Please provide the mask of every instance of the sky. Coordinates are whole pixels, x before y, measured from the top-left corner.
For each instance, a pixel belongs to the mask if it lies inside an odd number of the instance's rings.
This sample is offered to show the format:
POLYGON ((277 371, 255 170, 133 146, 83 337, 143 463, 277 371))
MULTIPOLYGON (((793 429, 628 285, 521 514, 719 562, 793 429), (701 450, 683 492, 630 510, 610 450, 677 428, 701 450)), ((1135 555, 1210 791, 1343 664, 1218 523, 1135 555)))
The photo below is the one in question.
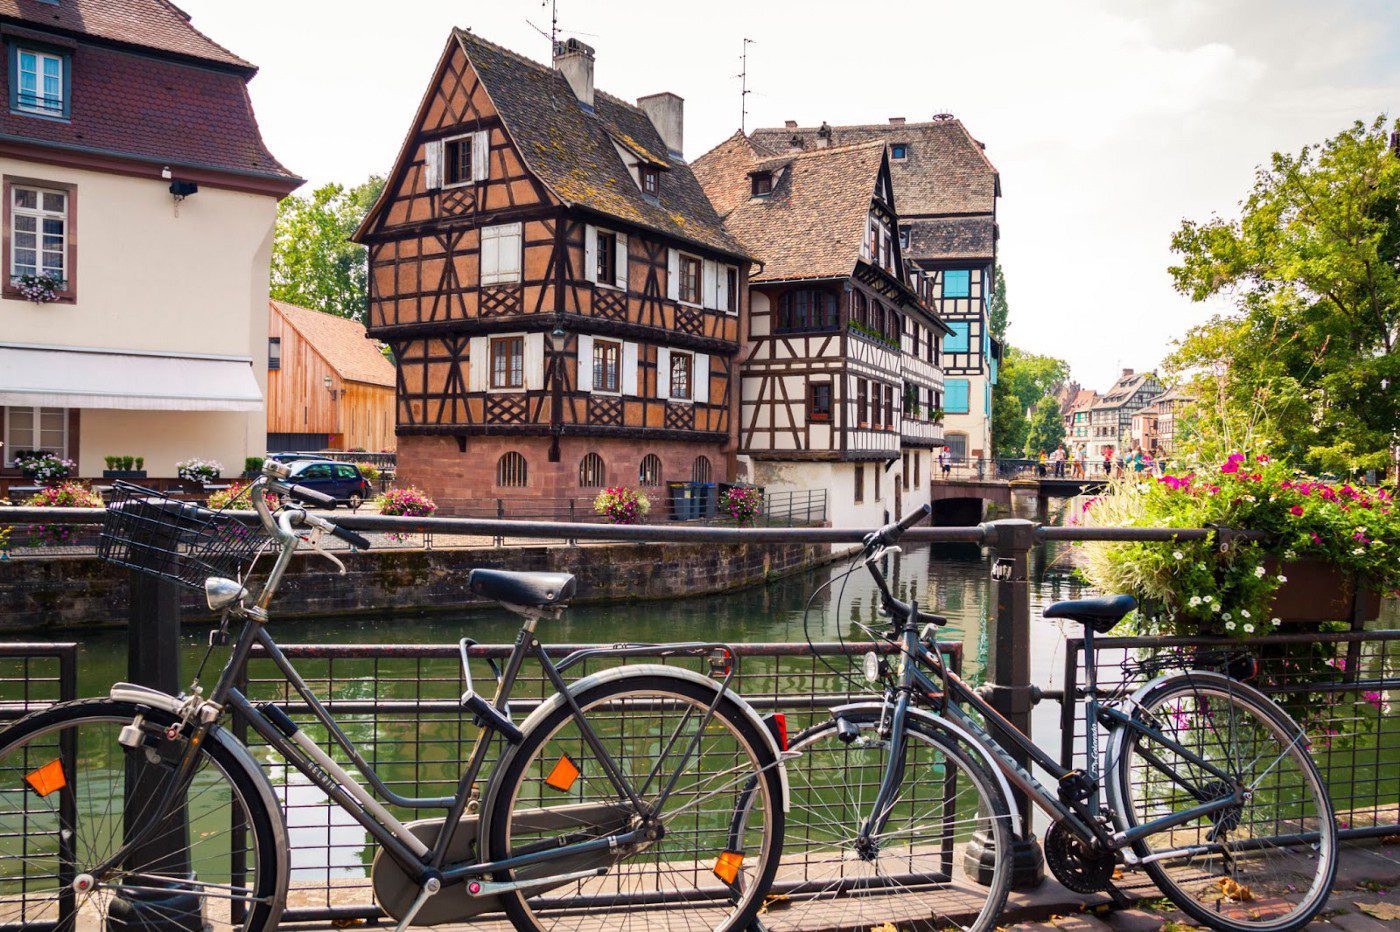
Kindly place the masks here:
MULTIPOLYGON (((561 35, 577 36, 597 49, 596 85, 626 100, 665 90, 685 97, 685 151, 692 160, 739 128, 741 40, 750 37, 748 126, 859 123, 953 113, 981 140, 1001 176, 999 257, 1009 285, 1009 342, 1025 350, 1064 358, 1083 386, 1104 390, 1123 368, 1156 368, 1186 329, 1228 306, 1195 304, 1172 289, 1170 236, 1184 218, 1232 217, 1269 154, 1323 140, 1357 120, 1400 111, 1400 5, 1390 0, 966 0, 959 2, 712 0, 701 3, 559 0, 561 35)), ((537 0, 398 0, 175 0, 209 36, 260 66, 250 89, 265 139, 275 156, 314 185, 334 180, 350 184, 389 170, 452 26, 459 26, 541 61, 549 57, 550 6, 537 0)))

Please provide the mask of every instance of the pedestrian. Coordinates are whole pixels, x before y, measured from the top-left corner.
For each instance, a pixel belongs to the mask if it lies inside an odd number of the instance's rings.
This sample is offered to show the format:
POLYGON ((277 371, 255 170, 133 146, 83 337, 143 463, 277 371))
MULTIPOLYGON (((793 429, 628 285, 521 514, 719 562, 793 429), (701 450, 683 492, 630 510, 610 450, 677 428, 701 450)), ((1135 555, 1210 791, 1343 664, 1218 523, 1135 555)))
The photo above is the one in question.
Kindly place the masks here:
POLYGON ((937 458, 942 474, 945 479, 949 476, 952 467, 950 446, 944 445, 939 451, 937 458))
POLYGON ((1088 451, 1086 443, 1082 443, 1077 446, 1075 451, 1074 472, 1075 478, 1083 479, 1087 479, 1087 465, 1088 451))
POLYGON ((1063 445, 1060 445, 1052 455, 1052 461, 1054 465, 1054 476, 1057 478, 1064 478, 1065 470, 1065 463, 1067 456, 1063 445))
POLYGON ((1112 446, 1105 446, 1103 453, 1103 472, 1106 479, 1112 475, 1113 457, 1113 450, 1112 446))
POLYGON ((1047 455, 1042 449, 1037 456, 1037 475, 1043 479, 1047 473, 1047 455))

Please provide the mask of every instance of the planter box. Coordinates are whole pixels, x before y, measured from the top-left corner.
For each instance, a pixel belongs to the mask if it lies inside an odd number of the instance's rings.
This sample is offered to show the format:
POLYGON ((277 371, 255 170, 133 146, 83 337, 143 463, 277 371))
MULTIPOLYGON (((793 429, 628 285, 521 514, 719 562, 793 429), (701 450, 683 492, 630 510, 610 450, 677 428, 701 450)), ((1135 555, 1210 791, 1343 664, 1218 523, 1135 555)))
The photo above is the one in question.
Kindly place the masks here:
POLYGON ((147 478, 147 472, 144 470, 104 470, 102 476, 105 479, 143 479, 147 478))
MULTIPOLYGON (((1281 571, 1288 580, 1276 591, 1273 614, 1285 622, 1352 621, 1356 580, 1332 564, 1319 559, 1306 559, 1282 563, 1281 571)), ((1362 588, 1355 600, 1360 609, 1360 619, 1364 621, 1374 620, 1379 616, 1381 599, 1377 591, 1362 588)), ((1280 564, 1270 558, 1265 565, 1269 573, 1280 573, 1280 564)))

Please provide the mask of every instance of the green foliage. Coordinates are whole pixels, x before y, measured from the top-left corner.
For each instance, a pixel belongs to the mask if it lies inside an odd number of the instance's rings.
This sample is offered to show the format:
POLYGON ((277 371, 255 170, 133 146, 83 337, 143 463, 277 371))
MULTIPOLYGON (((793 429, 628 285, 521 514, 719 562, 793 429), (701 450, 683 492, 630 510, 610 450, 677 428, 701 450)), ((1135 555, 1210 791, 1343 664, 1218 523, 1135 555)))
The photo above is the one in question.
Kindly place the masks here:
MULTIPOLYGON (((999 457, 1018 457, 1027 449, 1031 425, 1026 413, 1037 407, 1042 399, 1049 398, 1053 404, 1055 389, 1069 377, 1069 366, 1065 361, 1052 357, 1030 353, 1005 345, 999 375, 999 380, 993 391, 993 422, 995 455, 999 457)), ((1060 440, 1064 436, 1061 425, 1060 440)))
POLYGON ((1387 466, 1400 421, 1400 158, 1386 148, 1393 123, 1382 116, 1368 124, 1360 122, 1322 144, 1306 147, 1297 154, 1275 153, 1267 167, 1261 168, 1236 220, 1185 221, 1171 241, 1180 262, 1171 269, 1178 291, 1198 301, 1228 295, 1234 308, 1189 331, 1166 363, 1172 377, 1185 381, 1198 401, 1188 417, 1189 434, 1202 449, 1244 448, 1269 451, 1312 468, 1342 472, 1387 466))
POLYGON ((1064 423, 1057 400, 1052 395, 1044 395, 1035 404, 1028 420, 1025 453, 1031 457, 1042 452, 1049 454, 1064 443, 1065 435, 1064 423))
POLYGON ((280 203, 275 230, 272 262, 271 297, 364 322, 368 297, 367 249, 348 240, 381 192, 385 179, 372 175, 366 182, 348 189, 338 183, 326 184, 305 196, 289 196, 280 203))
POLYGON ((998 263, 994 268, 993 285, 989 300, 989 324, 992 335, 999 340, 1004 340, 1009 311, 1006 295, 1006 283, 1001 267, 998 263))
POLYGON ((260 473, 265 462, 265 458, 257 456, 245 457, 244 475, 249 476, 253 476, 260 473))

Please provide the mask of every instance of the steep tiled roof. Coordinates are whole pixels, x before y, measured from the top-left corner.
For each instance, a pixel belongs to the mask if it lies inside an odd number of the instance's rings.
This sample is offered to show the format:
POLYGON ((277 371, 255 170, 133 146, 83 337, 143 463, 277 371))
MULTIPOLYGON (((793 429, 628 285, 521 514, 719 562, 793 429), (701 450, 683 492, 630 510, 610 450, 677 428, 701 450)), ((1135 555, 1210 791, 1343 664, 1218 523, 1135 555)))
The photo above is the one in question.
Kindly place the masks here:
POLYGON ((904 251, 907 258, 966 259, 989 259, 995 254, 996 228, 991 216, 944 218, 914 221, 906 224, 910 230, 909 247, 904 251))
MULTIPOLYGON (((874 124, 830 127, 830 145, 838 146, 875 141, 887 144, 904 143, 909 147, 907 157, 890 163, 896 201, 904 217, 926 215, 991 214, 999 191, 998 174, 978 141, 974 139, 959 120, 947 119, 933 122, 894 124, 874 124)), ((788 151, 795 138, 808 150, 816 148, 820 127, 759 128, 750 136, 759 149, 776 154, 788 151)))
POLYGON ((1116 408, 1121 407, 1129 401, 1143 386, 1150 379, 1155 378, 1155 373, 1149 372, 1136 373, 1132 372, 1125 372, 1095 404, 1095 408, 1116 408))
POLYGON ((395 387, 395 366, 380 352, 377 342, 367 338, 365 326, 357 321, 309 309, 278 300, 270 300, 270 304, 274 312, 279 313, 326 361, 344 380, 390 387, 395 387))
POLYGON ((794 279, 843 277, 851 275, 860 256, 869 211, 884 154, 884 145, 873 143, 821 149, 777 158, 765 158, 738 132, 695 161, 695 171, 725 221, 726 228, 764 264, 750 278, 756 282, 794 279), (783 169, 770 195, 750 198, 750 172, 757 168, 783 169))
POLYGON ((463 30, 454 31, 529 168, 566 204, 581 206, 642 227, 728 253, 744 255, 742 248, 728 235, 688 164, 663 157, 668 150, 648 116, 634 105, 598 90, 595 94, 595 112, 590 114, 581 106, 564 77, 553 68, 534 61, 463 30), (661 174, 659 198, 644 198, 618 153, 613 140, 670 168, 661 174))
POLYGON ((252 70, 251 64, 206 36, 191 24, 189 15, 167 0, 64 0, 54 3, 37 0, 0 0, 0 19, 27 22, 39 26, 182 55, 252 70))

